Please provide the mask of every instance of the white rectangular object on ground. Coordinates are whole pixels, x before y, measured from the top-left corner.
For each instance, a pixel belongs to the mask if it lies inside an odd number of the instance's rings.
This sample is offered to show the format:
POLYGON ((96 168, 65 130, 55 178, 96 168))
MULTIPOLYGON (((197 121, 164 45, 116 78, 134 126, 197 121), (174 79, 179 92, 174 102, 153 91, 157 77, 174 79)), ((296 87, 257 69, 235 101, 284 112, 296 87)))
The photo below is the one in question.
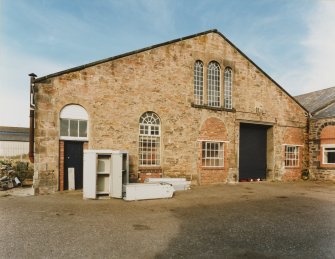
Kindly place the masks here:
POLYGON ((75 168, 68 168, 68 190, 75 190, 75 168))
POLYGON ((147 178, 146 177, 145 182, 151 182, 149 183, 154 182, 185 182, 186 180, 186 178, 147 178))
POLYGON ((186 181, 186 179, 184 178, 146 178, 145 181, 147 183, 168 183, 172 185, 175 191, 187 190, 190 189, 191 181, 186 181))
POLYGON ((137 200, 153 199, 166 198, 170 198, 172 197, 174 192, 174 188, 169 184, 155 183, 133 183, 135 184, 131 184, 123 185, 123 189, 124 195, 123 199, 128 201, 137 200))

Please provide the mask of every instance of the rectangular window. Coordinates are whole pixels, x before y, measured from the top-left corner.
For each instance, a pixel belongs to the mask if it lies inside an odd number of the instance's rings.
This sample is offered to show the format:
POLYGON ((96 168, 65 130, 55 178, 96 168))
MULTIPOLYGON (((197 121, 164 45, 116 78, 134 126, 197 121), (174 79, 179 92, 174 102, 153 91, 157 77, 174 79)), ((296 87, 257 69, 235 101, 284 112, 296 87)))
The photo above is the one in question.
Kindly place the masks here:
POLYGON ((333 145, 329 146, 323 147, 323 164, 335 164, 335 145, 333 145))
POLYGON ((69 131, 68 133, 69 127, 69 120, 67 119, 61 119, 60 122, 60 136, 69 136, 69 131))
POLYGON ((78 137, 78 122, 80 121, 76 120, 70 120, 70 136, 73 137, 78 137))
POLYGON ((79 121, 79 137, 87 137, 87 121, 79 121))
POLYGON ((158 136, 141 136, 140 134, 139 145, 139 157, 140 165, 143 166, 159 166, 160 164, 160 137, 158 136))
POLYGON ((223 142, 216 142, 212 141, 214 142, 202 142, 202 166, 207 167, 223 167, 224 165, 224 149, 223 142))
POLYGON ((80 138, 87 138, 87 121, 83 120, 73 119, 61 119, 60 122, 60 135, 61 137, 80 138))
POLYGON ((297 146, 292 146, 286 145, 285 148, 285 167, 298 167, 299 165, 299 147, 297 146))

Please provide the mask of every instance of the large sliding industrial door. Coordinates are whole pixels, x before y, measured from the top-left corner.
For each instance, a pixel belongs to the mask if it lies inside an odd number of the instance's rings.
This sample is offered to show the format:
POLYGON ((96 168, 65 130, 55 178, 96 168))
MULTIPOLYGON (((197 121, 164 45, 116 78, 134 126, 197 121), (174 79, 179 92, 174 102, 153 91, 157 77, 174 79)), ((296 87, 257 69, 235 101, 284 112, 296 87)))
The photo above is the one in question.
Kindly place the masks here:
POLYGON ((239 164, 239 179, 240 181, 260 179, 266 179, 267 159, 267 130, 270 126, 254 124, 240 123, 240 131, 239 164))

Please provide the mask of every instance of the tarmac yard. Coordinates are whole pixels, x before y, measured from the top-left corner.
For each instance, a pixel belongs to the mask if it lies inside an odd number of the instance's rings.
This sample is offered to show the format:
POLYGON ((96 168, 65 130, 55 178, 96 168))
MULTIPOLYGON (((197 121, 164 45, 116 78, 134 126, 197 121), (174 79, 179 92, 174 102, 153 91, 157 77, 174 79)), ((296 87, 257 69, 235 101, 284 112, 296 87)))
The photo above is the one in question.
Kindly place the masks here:
POLYGON ((231 184, 224 184, 193 187, 190 191, 177 192, 172 199, 127 202, 119 199, 101 200, 83 200, 80 191, 58 193, 50 195, 26 197, 0 194, 0 258, 335 258, 335 183, 301 182, 283 183, 261 182, 231 184))

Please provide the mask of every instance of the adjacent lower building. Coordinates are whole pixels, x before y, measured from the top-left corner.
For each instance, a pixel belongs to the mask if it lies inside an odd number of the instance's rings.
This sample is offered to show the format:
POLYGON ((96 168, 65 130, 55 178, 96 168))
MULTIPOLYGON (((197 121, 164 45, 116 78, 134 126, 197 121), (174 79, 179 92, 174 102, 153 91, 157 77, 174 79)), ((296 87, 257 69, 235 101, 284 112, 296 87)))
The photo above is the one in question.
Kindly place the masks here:
POLYGON ((14 159, 12 158, 20 159, 27 158, 29 149, 29 128, 19 127, 14 127, 0 126, 0 159, 14 159))
POLYGON ((41 77, 31 74, 31 127, 33 138, 30 157, 35 161, 34 189, 36 194, 47 193, 65 190, 68 168, 75 168, 76 188, 82 188, 83 156, 83 149, 102 149, 125 150, 129 152, 131 181, 141 182, 148 177, 185 177, 195 184, 223 183, 256 180, 291 180, 300 179, 302 170, 308 169, 308 111, 221 33, 216 29, 174 40, 41 77))
POLYGON ((301 95, 295 97, 302 105, 308 109, 311 115, 309 122, 309 172, 312 179, 321 180, 330 180, 335 181, 335 87, 330 88, 301 95))

